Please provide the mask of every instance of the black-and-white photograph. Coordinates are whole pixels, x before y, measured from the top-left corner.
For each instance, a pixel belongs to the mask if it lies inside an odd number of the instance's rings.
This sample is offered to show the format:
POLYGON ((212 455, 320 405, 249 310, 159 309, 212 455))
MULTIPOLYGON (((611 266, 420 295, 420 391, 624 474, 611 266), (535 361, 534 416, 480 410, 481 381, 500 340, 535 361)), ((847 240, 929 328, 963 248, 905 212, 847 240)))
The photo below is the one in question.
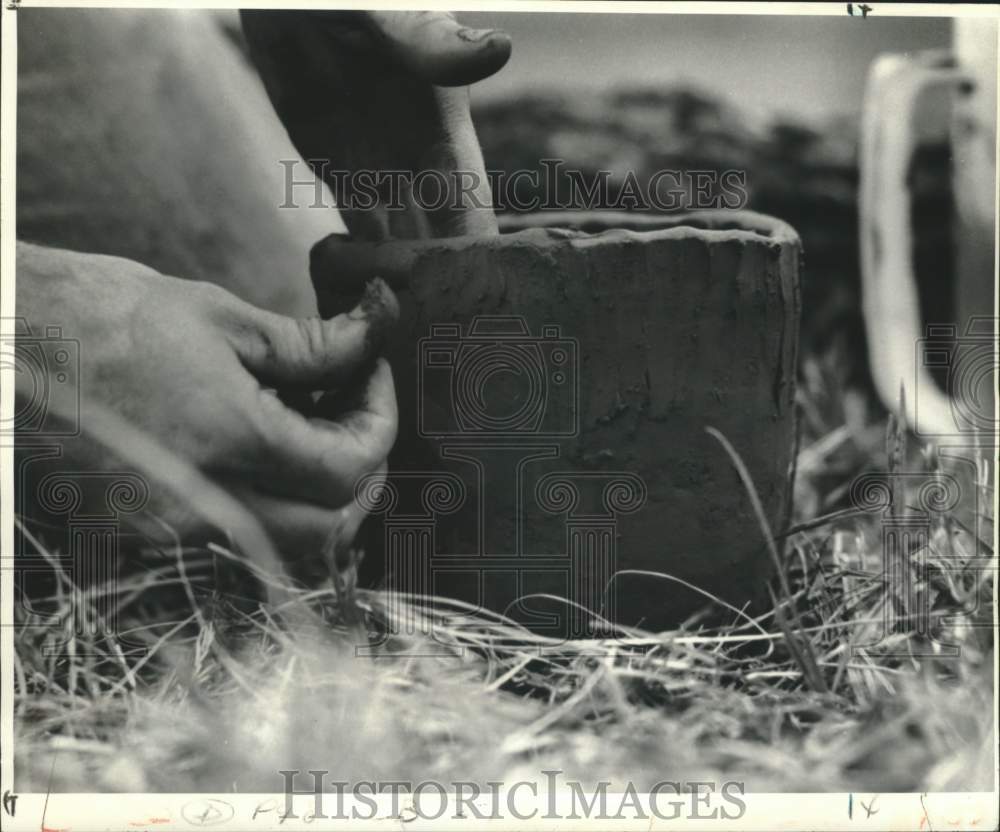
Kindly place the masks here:
POLYGON ((996 829, 997 146, 998 5, 509 3, 451 9, 154 6, 5 1, 2 22, 2 645, 2 810, 4 829, 364 828, 413 822, 416 828, 735 828, 996 829))

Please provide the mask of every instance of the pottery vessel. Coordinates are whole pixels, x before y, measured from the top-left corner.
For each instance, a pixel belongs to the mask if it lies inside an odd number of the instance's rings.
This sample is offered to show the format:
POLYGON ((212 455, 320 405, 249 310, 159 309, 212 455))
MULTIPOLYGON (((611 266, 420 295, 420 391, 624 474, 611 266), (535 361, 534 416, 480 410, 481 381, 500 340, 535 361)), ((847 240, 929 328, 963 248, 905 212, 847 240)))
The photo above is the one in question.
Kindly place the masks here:
POLYGON ((694 586, 739 607, 764 597, 772 564, 759 523, 732 461, 706 427, 717 429, 739 453, 751 476, 773 531, 779 534, 789 517, 796 430, 794 399, 800 301, 800 243, 793 229, 778 220, 747 212, 723 211, 680 216, 583 213, 514 217, 499 237, 362 242, 332 235, 313 248, 312 271, 324 317, 350 307, 364 278, 379 274, 397 288, 403 316, 389 348, 401 420, 387 489, 377 498, 360 483, 358 493, 373 515, 365 536, 367 577, 404 591, 453 596, 500 611, 545 634, 576 637, 607 631, 605 620, 657 629, 671 626, 711 600, 694 586))

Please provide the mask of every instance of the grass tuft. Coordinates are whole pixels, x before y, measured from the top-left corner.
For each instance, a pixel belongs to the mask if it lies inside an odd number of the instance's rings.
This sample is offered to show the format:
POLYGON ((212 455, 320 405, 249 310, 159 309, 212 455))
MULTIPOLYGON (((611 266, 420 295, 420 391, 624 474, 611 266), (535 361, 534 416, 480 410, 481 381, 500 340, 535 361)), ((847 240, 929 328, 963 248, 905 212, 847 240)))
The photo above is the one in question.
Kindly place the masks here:
MULTIPOLYGON (((771 608, 756 616, 705 597, 711 612, 667 633, 619 627, 615 638, 564 643, 529 632, 512 620, 447 599, 408 595, 391 605, 384 593, 356 587, 356 552, 331 586, 307 592, 286 587, 284 603, 263 604, 220 590, 219 576, 245 562, 226 548, 145 552, 116 586, 92 587, 83 595, 92 605, 103 593, 116 592, 120 636, 143 649, 131 652, 117 640, 73 633, 72 581, 59 572, 47 599, 15 609, 15 759, 18 790, 95 791, 281 791, 281 770, 327 769, 334 780, 538 780, 554 767, 585 784, 633 782, 639 790, 661 780, 739 780, 751 791, 814 790, 956 790, 993 788, 993 493, 986 456, 956 506, 927 515, 927 535, 885 554, 886 534, 921 501, 923 483, 961 474, 934 448, 914 448, 903 423, 866 416, 864 400, 828 378, 835 361, 806 361, 801 389, 803 424, 793 525, 775 537, 759 512, 778 578, 771 608), (893 495, 887 514, 851 504, 851 483, 863 472, 882 472, 893 495), (359 643, 414 622, 416 636, 391 636, 367 656, 356 655, 359 643), (305 607, 324 611, 322 627, 288 613, 305 607)), ((22 519, 23 537, 59 569, 40 532, 22 519)), ((719 433, 709 430, 728 452, 751 496, 754 487, 736 452, 719 433)))

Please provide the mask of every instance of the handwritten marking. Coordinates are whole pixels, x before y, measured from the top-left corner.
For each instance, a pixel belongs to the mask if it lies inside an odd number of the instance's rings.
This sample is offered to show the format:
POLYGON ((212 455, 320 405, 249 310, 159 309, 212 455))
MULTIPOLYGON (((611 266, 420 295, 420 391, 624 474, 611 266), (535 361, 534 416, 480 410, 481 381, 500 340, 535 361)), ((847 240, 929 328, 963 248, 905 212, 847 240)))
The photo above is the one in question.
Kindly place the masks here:
POLYGON ((921 829, 923 828, 925 820, 929 832, 933 832, 933 827, 930 820, 924 800, 927 793, 921 793, 920 798, 921 806, 924 812, 924 817, 921 821, 921 829))
MULTIPOLYGON (((873 8, 863 3, 858 5, 858 9, 861 13, 863 19, 867 18, 869 12, 873 11, 873 8)), ((847 13, 851 16, 856 16, 853 3, 847 3, 847 13)))
POLYGON ((875 806, 878 799, 878 795, 875 795, 866 805, 864 801, 859 801, 860 804, 866 812, 866 819, 871 817, 879 811, 875 806))
POLYGON ((13 794, 8 790, 4 792, 2 800, 4 812, 13 818, 16 814, 16 805, 18 798, 18 794, 13 794))
POLYGON ((276 812, 278 807, 277 802, 273 799, 268 799, 256 805, 251 820, 255 820, 259 814, 274 812, 276 812))
POLYGON ((419 817, 419 814, 411 803, 410 805, 403 807, 398 815, 392 817, 391 819, 399 820, 401 823, 406 824, 411 823, 419 817))
POLYGON ((183 819, 192 825, 202 827, 215 826, 227 822, 233 818, 235 811, 232 805, 223 800, 215 798, 202 798, 187 803, 182 807, 181 812, 183 819))

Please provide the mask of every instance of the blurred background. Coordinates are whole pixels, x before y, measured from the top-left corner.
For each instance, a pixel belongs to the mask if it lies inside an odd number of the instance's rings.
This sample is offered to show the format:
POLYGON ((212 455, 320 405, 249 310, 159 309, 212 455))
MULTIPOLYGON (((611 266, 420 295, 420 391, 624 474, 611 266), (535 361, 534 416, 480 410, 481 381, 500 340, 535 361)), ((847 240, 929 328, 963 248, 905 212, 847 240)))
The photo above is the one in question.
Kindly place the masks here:
MULTIPOLYGON (((628 173, 644 185, 656 171, 744 171, 749 208, 781 218, 796 228, 804 243, 802 354, 831 356, 843 386, 864 390, 872 388, 860 302, 860 260, 858 230, 858 134, 866 79, 876 56, 890 53, 911 57, 953 45, 953 22, 946 18, 746 15, 464 13, 457 16, 471 27, 501 27, 513 36, 513 55, 502 71, 472 88, 473 113, 488 170, 507 172, 536 170, 544 184, 543 159, 559 159, 588 180, 607 170, 612 194, 628 173)), ((953 320, 955 255, 952 153, 946 130, 930 133, 915 157, 909 180, 916 274, 922 308, 938 320, 953 320)), ((181 107, 170 118, 199 127, 198 146, 258 144, 268 156, 295 154, 273 116, 244 124, 238 140, 223 118, 199 118, 181 107)), ((48 179, 38 179, 34 202, 26 195, 31 177, 19 175, 19 233, 70 247, 80 229, 48 197, 48 179), (60 221, 67 239, 52 238, 51 226, 60 221), (29 203, 39 208, 37 217, 27 210, 29 203)), ((191 246, 170 237, 169 223, 152 232, 163 262, 148 255, 149 239, 139 239, 143 263, 200 279, 220 255, 211 246, 212 217, 203 216, 205 230, 191 246)), ((200 84, 198 56, 211 40, 196 23, 207 19, 205 12, 187 12, 188 62, 171 60, 161 79, 147 67, 149 122, 164 117, 167 100, 156 90, 168 83, 200 84)), ((303 260, 310 244, 340 224, 311 210, 274 212, 271 204, 240 209, 265 211, 259 226, 290 224, 302 245, 288 256, 274 248, 272 272, 303 260)), ((145 182, 145 170, 170 158, 179 170, 192 166, 168 136, 146 135, 130 180, 145 182)), ((285 311, 312 306, 312 288, 302 281, 282 288, 283 295, 262 297, 260 287, 229 287, 256 303, 285 311)), ((245 109, 268 108, 260 91, 244 87, 244 75, 214 81, 243 99, 245 109)), ((243 47, 237 12, 228 10, 211 13, 235 45, 243 47)), ((193 191, 178 201, 194 206, 212 197, 192 174, 193 191)), ((516 199, 526 202, 543 195, 524 177, 517 180, 516 199)), ((28 45, 41 9, 21 18, 23 49, 28 45)), ((256 190, 268 194, 282 187, 278 165, 256 173, 277 180, 256 190)), ((93 119, 91 140, 101 142, 108 126, 93 119)), ((227 249, 261 250, 256 240, 243 240, 227 249)), ((135 257, 116 232, 114 253, 135 257)), ((45 129, 49 105, 42 101, 36 129, 45 129)), ((205 175, 231 183, 231 178, 207 164, 205 175)), ((157 210, 151 191, 137 189, 132 198, 144 197, 157 210)), ((974 25, 992 30, 995 44, 996 22, 984 18, 974 25)), ((261 265, 252 261, 230 271, 251 273, 261 265)), ((29 124, 31 111, 19 112, 19 125, 29 124)), ((85 156, 78 166, 92 170, 95 160, 85 156)), ((67 155, 81 143, 69 135, 67 155)), ((112 227, 131 226, 116 215, 112 227)), ((41 89, 44 78, 24 89, 41 89)), ((946 112, 933 120, 947 125, 946 112)), ((47 171, 44 157, 34 167, 47 171)), ((43 55, 61 51, 51 44, 43 55)), ((232 163, 241 172, 249 163, 232 163)))
POLYGON ((880 52, 906 52, 950 45, 951 21, 940 18, 880 18, 711 15, 509 13, 480 14, 461 13, 461 20, 475 27, 501 27, 512 35, 515 47, 509 63, 499 74, 475 86, 474 99, 481 103, 544 90, 574 95, 601 93, 611 88, 630 89, 639 84, 660 88, 678 86, 695 89, 745 111, 748 116, 782 116, 820 121, 834 115, 858 115, 867 68, 880 52))
MULTIPOLYGON (((501 26, 513 36, 514 50, 508 66, 473 89, 474 117, 489 170, 541 169, 538 159, 557 158, 584 172, 612 170, 612 181, 633 170, 641 183, 659 169, 747 171, 748 208, 777 216, 797 228, 805 247, 803 345, 805 354, 830 355, 846 386, 870 391, 865 334, 861 316, 858 226, 858 128, 866 78, 875 56, 889 52, 913 56, 926 49, 950 47, 953 24, 948 19, 624 14, 519 14, 462 14, 471 26, 501 26)), ((922 306, 944 320, 951 319, 952 217, 950 146, 938 136, 919 149, 912 171, 912 215, 917 243, 915 258, 922 306)), ((533 195, 524 178, 517 198, 527 200, 533 195)))

